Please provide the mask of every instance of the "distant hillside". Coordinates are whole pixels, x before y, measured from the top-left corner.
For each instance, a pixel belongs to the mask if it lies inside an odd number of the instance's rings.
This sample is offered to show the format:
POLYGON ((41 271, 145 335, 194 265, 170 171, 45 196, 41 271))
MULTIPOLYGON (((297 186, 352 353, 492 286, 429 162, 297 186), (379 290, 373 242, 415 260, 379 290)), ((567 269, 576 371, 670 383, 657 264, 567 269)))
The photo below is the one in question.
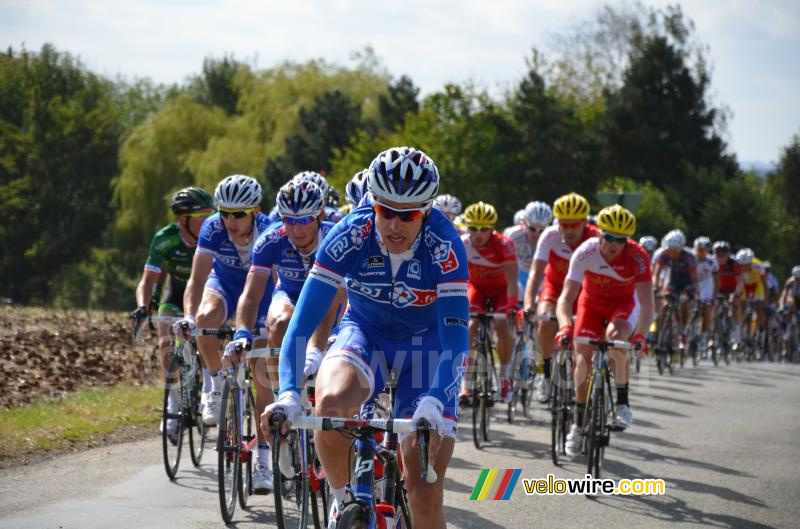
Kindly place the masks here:
POLYGON ((775 164, 770 162, 754 161, 740 161, 739 164, 741 171, 754 171, 757 175, 763 179, 766 175, 768 173, 775 169, 775 164))

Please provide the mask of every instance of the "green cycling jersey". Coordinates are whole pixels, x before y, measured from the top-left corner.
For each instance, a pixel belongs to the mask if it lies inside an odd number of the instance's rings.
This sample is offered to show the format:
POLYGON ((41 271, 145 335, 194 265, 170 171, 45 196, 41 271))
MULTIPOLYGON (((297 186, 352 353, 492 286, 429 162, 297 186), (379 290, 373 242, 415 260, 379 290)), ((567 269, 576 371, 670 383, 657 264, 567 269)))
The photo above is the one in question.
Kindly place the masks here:
POLYGON ((193 257, 195 250, 187 246, 181 236, 179 227, 177 223, 172 223, 159 230, 155 235, 151 243, 148 258, 145 264, 145 269, 157 273, 162 274, 164 267, 172 279, 179 287, 184 287, 190 278, 193 257))

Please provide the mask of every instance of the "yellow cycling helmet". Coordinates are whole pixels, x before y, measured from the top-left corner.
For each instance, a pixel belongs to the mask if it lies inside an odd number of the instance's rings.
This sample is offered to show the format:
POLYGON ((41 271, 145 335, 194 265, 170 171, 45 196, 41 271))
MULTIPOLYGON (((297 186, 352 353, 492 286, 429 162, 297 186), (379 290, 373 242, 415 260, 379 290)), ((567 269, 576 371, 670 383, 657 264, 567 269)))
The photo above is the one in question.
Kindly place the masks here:
POLYGON ((634 215, 628 210, 618 204, 602 209, 597 216, 597 226, 604 232, 620 235, 631 236, 636 232, 636 220, 634 215))
POLYGON ((561 220, 581 220, 589 218, 590 208, 588 201, 582 196, 575 193, 570 193, 560 197, 554 202, 553 213, 556 219, 561 220))
POLYGON ((498 217, 495 208, 490 204, 482 202, 478 202, 467 207, 464 213, 463 221, 467 226, 484 227, 491 227, 496 224, 498 217))

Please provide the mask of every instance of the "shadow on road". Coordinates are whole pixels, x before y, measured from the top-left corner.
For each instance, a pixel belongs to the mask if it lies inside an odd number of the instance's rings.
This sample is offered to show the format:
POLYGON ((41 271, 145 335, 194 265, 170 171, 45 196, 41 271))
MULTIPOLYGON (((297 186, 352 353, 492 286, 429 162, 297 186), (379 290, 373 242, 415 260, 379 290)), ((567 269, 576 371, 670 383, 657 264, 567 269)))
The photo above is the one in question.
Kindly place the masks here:
POLYGON ((444 507, 445 520, 451 520, 460 527, 466 529, 506 529, 505 527, 489 520, 472 511, 446 505, 444 507))
MULTIPOLYGON (((643 448, 639 447, 627 447, 619 445, 614 448, 627 454, 627 458, 631 460, 637 460, 651 462, 662 462, 670 464, 678 464, 738 477, 753 478, 753 475, 736 470, 711 463, 685 458, 666 455, 643 448)), ((658 444, 669 447, 669 443, 662 441, 658 444)), ((635 434, 630 434, 629 437, 632 441, 635 434)), ((669 448, 681 448, 678 444, 669 448)))

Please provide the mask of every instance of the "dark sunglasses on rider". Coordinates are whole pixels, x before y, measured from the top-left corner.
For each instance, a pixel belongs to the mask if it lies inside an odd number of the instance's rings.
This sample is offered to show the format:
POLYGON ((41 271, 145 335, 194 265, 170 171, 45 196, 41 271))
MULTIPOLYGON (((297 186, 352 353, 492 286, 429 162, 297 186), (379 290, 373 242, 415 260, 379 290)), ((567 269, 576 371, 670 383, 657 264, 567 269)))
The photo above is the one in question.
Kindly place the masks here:
POLYGON ((220 216, 223 218, 231 218, 240 219, 251 214, 254 210, 253 207, 248 209, 238 210, 227 210, 219 209, 220 216))
POLYGON ((471 232, 478 232, 476 231, 487 232, 493 230, 493 227, 489 227, 485 226, 481 227, 473 226, 468 226, 468 230, 471 232))
POLYGON ((376 201, 373 205, 373 210, 386 220, 391 220, 397 217, 403 222, 410 222, 422 218, 428 207, 427 205, 420 208, 398 210, 377 202, 376 201))
POLYGON ((606 241, 610 243, 625 244, 627 240, 627 236, 618 236, 608 233, 603 233, 603 237, 606 241))
POLYGON ((293 225, 301 224, 302 225, 307 225, 313 223, 316 217, 311 216, 295 217, 283 216, 282 220, 284 224, 293 225))

